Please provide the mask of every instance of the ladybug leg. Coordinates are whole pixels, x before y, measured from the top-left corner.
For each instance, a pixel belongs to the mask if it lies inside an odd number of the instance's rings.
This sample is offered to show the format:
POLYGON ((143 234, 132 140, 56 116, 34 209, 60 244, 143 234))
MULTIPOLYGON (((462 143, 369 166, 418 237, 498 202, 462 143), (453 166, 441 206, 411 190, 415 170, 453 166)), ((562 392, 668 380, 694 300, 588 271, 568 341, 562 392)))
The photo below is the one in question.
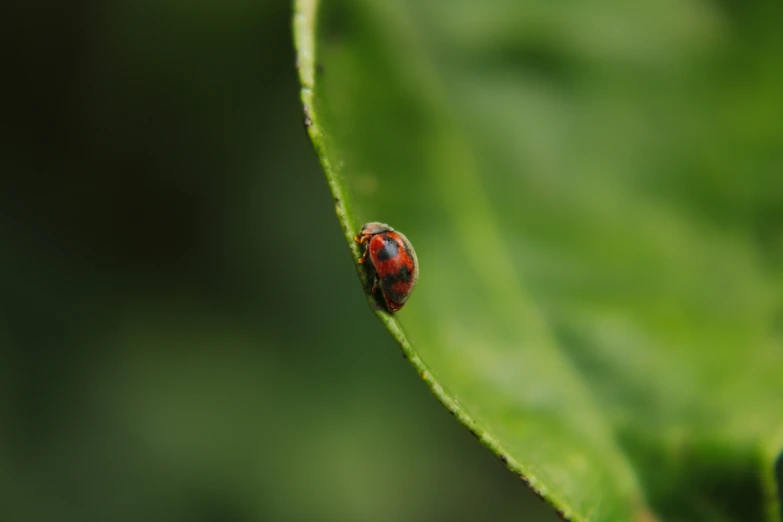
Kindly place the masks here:
POLYGON ((375 294, 377 290, 377 286, 379 281, 379 279, 376 275, 373 279, 373 283, 371 292, 372 292, 373 296, 375 294))
MULTIPOLYGON (((364 235, 358 235, 354 237, 355 241, 361 245, 368 241, 370 236, 364 235)), ((363 255, 359 258, 358 263, 363 264, 366 260, 369 252, 369 248, 365 248, 363 255)))

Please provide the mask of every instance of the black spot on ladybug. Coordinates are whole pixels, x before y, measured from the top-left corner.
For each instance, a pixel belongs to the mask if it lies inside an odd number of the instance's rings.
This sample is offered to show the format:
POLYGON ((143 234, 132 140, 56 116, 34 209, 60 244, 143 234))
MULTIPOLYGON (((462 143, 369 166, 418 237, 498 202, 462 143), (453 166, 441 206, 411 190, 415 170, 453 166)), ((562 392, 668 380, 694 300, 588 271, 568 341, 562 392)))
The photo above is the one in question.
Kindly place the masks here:
POLYGON ((393 290, 393 284, 399 280, 396 274, 392 275, 386 276, 382 279, 382 286, 384 293, 390 301, 398 303, 403 303, 405 300, 405 296, 393 290))
POLYGON ((404 302, 406 296, 394 291, 393 286, 397 282, 401 281, 408 284, 412 279, 412 274, 410 270, 407 266, 403 265, 396 273, 385 276, 382 280, 382 284, 385 292, 391 300, 399 303, 404 302))
POLYGON ((400 280, 407 283, 411 281, 412 277, 412 274, 409 268, 405 265, 402 265, 395 276, 395 280, 400 280))
POLYGON ((395 257, 398 255, 399 249, 397 242, 391 237, 384 235, 383 237, 384 245, 382 249, 378 251, 377 256, 378 260, 385 261, 395 257))

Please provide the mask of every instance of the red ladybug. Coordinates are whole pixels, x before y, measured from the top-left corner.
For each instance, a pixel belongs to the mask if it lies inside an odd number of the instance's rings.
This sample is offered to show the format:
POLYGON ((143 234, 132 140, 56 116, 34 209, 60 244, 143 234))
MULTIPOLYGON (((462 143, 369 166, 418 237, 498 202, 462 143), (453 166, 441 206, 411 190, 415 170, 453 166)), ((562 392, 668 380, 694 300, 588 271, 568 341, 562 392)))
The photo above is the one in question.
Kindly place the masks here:
POLYGON ((358 263, 363 263, 368 259, 375 272, 373 282, 372 293, 374 294, 379 286, 384 299, 386 307, 391 313, 400 310, 411 294, 416 284, 418 277, 418 262, 414 249, 406 237, 389 226, 378 222, 371 222, 364 225, 354 240, 361 244, 368 243, 364 252, 358 263))

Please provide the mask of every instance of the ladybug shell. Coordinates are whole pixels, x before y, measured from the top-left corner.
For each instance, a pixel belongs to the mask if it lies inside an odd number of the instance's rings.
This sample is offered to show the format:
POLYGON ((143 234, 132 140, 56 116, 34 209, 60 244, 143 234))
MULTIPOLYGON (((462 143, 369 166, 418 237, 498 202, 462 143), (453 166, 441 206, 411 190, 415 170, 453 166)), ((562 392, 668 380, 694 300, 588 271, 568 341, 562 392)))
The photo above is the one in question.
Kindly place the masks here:
POLYGON ((376 272, 379 286, 384 297, 387 309, 393 313, 401 309, 415 287, 418 277, 418 263, 415 252, 407 238, 402 234, 392 230, 374 234, 367 245, 369 258, 376 272))

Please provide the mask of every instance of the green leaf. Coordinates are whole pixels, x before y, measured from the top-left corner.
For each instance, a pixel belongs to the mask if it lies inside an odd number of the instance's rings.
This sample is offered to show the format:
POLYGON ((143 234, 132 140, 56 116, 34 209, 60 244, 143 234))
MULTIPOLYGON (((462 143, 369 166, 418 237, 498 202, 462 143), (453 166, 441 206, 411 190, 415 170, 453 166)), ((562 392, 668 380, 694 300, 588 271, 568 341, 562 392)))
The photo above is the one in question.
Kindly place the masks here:
MULTIPOLYGON (((729 520, 777 520, 775 461, 781 448, 783 397, 783 96, 782 38, 776 28, 777 6, 758 3, 736 12, 695 0, 553 4, 540 0, 435 1, 298 0, 294 23, 305 123, 333 195, 339 220, 354 260, 361 254, 352 239, 362 222, 383 221, 404 232, 416 248, 420 264, 420 281, 408 305, 393 317, 368 296, 371 306, 436 397, 492 452, 567 519, 575 521, 729 520)), ((364 287, 366 273, 356 264, 364 287)))

